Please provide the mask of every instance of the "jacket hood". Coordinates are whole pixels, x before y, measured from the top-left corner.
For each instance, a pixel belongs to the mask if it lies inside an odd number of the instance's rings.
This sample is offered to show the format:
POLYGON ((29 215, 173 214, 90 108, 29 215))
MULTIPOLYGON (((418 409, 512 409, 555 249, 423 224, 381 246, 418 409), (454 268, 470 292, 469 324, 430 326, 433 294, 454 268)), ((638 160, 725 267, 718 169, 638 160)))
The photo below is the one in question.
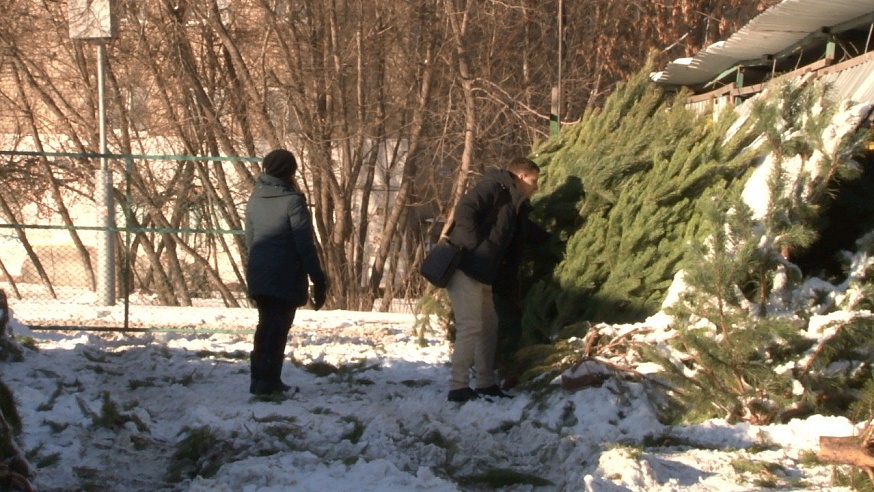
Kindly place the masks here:
POLYGON ((298 193, 288 182, 280 178, 275 177, 265 173, 261 173, 257 179, 255 185, 254 194, 260 197, 268 198, 273 197, 287 196, 294 193, 298 193))

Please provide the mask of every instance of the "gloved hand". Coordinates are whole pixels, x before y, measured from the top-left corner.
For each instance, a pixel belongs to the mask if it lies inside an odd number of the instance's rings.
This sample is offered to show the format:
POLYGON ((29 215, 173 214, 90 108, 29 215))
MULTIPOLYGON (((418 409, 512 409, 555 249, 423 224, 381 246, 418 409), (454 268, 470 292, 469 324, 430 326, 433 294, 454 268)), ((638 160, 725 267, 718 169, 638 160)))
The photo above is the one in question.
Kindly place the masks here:
POLYGON ((323 281, 319 282, 314 282, 312 286, 311 292, 312 296, 312 302, 314 310, 318 311, 324 304, 326 300, 327 286, 327 281, 323 281))

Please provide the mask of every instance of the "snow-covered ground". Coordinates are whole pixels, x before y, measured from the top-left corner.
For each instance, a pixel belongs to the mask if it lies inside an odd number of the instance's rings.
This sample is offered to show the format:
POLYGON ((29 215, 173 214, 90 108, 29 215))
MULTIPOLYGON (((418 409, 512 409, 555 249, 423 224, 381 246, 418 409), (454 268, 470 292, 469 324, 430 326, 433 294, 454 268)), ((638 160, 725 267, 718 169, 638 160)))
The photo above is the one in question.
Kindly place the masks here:
MULTIPOLYGON (((13 318, 13 333, 33 337, 40 349, 26 351, 25 362, 1 362, 2 380, 15 392, 24 427, 20 442, 37 472, 36 485, 43 491, 103 490, 124 491, 180 490, 193 491, 445 491, 464 490, 713 491, 756 490, 772 484, 782 490, 850 490, 833 485, 835 467, 813 461, 820 435, 851 435, 855 429, 847 419, 821 416, 763 427, 712 421, 699 425, 670 427, 660 424, 639 383, 613 377, 600 386, 567 392, 557 384, 542 393, 521 388, 513 400, 446 402, 450 345, 438 334, 429 335, 423 345, 413 332, 413 315, 334 311, 299 311, 290 339, 283 379, 301 389, 293 398, 258 400, 247 394, 250 333, 215 334, 166 331, 147 333, 33 331, 13 318), (318 366, 339 371, 315 374, 318 366)), ((151 311, 166 318, 154 320, 154 326, 189 325, 185 317, 234 323, 242 330, 251 330, 255 320, 255 309, 170 308, 151 311)), ((13 314, 28 312, 28 305, 12 303, 13 314)))

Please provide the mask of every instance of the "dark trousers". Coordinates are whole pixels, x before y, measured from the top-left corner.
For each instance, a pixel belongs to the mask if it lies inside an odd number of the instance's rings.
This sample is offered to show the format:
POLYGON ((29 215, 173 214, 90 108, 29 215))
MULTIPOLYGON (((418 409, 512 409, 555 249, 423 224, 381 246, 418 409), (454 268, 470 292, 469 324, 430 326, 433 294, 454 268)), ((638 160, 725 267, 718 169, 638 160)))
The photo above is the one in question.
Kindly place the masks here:
POLYGON ((274 297, 260 296, 254 299, 258 310, 259 319, 254 339, 252 358, 253 378, 269 380, 280 377, 276 370, 281 370, 288 335, 296 313, 296 307, 292 302, 274 297), (265 368, 266 373, 262 374, 261 367, 265 368))
POLYGON ((503 378, 518 376, 517 371, 518 364, 514 357, 520 346, 522 331, 522 305, 521 296, 511 293, 493 293, 493 299, 498 318, 498 339, 495 366, 503 378))

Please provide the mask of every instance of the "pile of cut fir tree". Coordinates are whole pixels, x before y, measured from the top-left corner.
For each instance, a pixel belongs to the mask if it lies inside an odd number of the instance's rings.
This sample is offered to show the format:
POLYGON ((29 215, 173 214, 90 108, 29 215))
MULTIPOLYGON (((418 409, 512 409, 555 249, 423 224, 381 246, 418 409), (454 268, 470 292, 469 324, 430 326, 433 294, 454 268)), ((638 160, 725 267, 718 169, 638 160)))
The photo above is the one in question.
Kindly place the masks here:
MULTIPOLYGON (((614 92, 603 108, 586 113, 579 122, 534 149, 532 157, 542 166, 541 191, 535 201, 535 219, 554 233, 552 243, 532 252, 523 273, 527 276, 524 323, 526 347, 516 355, 526 372, 522 381, 537 388, 584 361, 597 360, 615 372, 647 382, 666 422, 699 421, 713 417, 765 425, 814 414, 842 415, 861 423, 872 421, 874 404, 874 317, 871 312, 874 270, 874 160, 869 151, 871 105, 838 99, 830 87, 819 82, 778 84, 718 118, 684 108, 685 93, 669 95, 648 81, 649 66, 614 92), (651 333, 644 320, 658 312, 672 319, 667 332, 651 333), (661 371, 645 376, 633 369, 641 364, 657 365, 661 371), (618 335, 620 325, 635 327, 618 335)), ((868 430, 855 444, 874 461, 868 430)))
MULTIPOLYGON (((811 413, 851 414, 854 403, 869 401, 872 353, 857 348, 871 346, 872 321, 865 310, 872 279, 866 268, 850 270, 850 262, 863 260, 874 245, 870 235, 858 234, 843 257, 828 258, 828 271, 792 263, 816 248, 828 233, 833 209, 854 210, 859 218, 870 212, 873 192, 864 154, 869 133, 864 122, 871 108, 836 99, 828 86, 780 84, 720 117, 694 114, 682 103, 687 94, 669 95, 648 81, 649 66, 614 92, 603 107, 585 114, 579 122, 534 149, 532 157, 542 166, 541 191, 535 201, 535 219, 554 234, 551 243, 531 252, 523 274, 527 277, 524 322, 526 348, 516 355, 527 370, 524 380, 535 387, 599 351, 599 341, 588 335, 596 324, 637 323, 662 310, 668 291, 680 284, 681 300, 666 310, 674 319, 668 344, 616 344, 637 358, 662 365, 659 387, 666 388, 666 420, 719 417, 765 424, 811 413), (835 311, 854 312, 834 326, 834 335, 822 340, 805 332, 811 317, 835 311), (809 287, 816 276, 823 286, 818 289, 809 287)), ((871 220, 856 224, 857 231, 874 230, 871 220)))

